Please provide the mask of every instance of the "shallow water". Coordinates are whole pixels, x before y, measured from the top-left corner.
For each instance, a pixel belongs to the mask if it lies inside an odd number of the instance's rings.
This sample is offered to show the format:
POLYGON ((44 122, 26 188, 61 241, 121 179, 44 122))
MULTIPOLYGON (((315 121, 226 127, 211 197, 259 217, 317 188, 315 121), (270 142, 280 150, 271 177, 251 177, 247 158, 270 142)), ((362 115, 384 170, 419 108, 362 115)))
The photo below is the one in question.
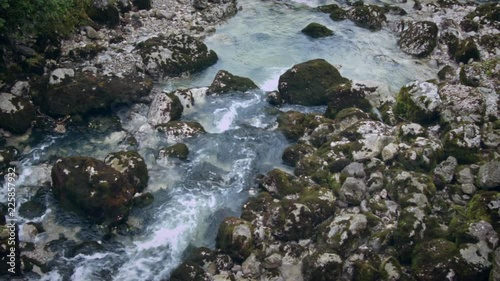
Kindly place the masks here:
MULTIPOLYGON (((137 139, 140 154, 145 158, 150 175, 148 190, 155 194, 155 203, 144 209, 134 209, 129 223, 137 228, 130 235, 119 234, 109 241, 99 241, 105 250, 92 254, 58 258, 53 270, 41 280, 164 280, 182 260, 184 251, 191 246, 206 246, 213 247, 218 226, 225 216, 239 216, 241 207, 253 189, 255 176, 276 167, 289 170, 281 164, 281 153, 289 144, 281 134, 275 131, 276 112, 266 103, 262 90, 249 93, 210 97, 197 105, 197 111, 183 117, 184 120, 195 120, 201 123, 208 133, 185 141, 191 152, 187 162, 157 160, 155 156, 160 148, 170 144, 162 134, 156 132, 146 123, 147 105, 137 105, 117 111, 122 129, 109 129, 102 133, 73 130, 64 136, 44 136, 27 151, 23 159, 23 173, 18 181, 20 185, 35 186, 48 179, 48 168, 42 169, 41 165, 53 156, 85 155, 102 159, 109 153, 128 148, 122 141, 130 133, 137 139)), ((243 9, 206 40, 207 45, 219 54, 219 62, 202 73, 188 78, 170 81, 162 86, 170 90, 180 87, 208 86, 219 69, 226 69, 234 74, 251 78, 265 91, 276 90, 279 75, 295 64, 314 58, 322 58, 339 67, 342 75, 353 80, 372 80, 385 83, 394 91, 409 81, 417 79, 425 80, 435 76, 436 69, 415 60, 398 50, 395 37, 386 30, 373 33, 357 27, 349 21, 333 22, 324 14, 311 12, 310 7, 302 4, 265 2, 258 0, 247 0, 239 4, 243 9), (333 30, 335 35, 324 39, 310 39, 299 31, 310 22, 318 22, 333 30)), ((57 238, 58 232, 64 232, 66 237, 80 241, 100 240, 103 230, 89 222, 60 210, 52 198, 47 198, 49 209, 43 218, 47 233, 37 236, 37 243, 42 244, 57 238)), ((288 106, 281 110, 321 111, 325 108, 306 108, 298 106, 288 106)), ((328 3, 316 1, 306 3, 311 6, 328 3)), ((22 195, 25 199, 33 194, 27 192, 22 195)))

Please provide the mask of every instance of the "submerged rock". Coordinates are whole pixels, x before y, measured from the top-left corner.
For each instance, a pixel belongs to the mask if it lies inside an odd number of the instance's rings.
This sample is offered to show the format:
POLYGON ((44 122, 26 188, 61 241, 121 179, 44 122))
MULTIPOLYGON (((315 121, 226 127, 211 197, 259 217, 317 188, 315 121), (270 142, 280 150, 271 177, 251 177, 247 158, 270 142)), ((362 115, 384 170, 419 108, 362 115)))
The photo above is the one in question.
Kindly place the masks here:
POLYGON ((362 3, 359 5, 355 5, 354 8, 348 11, 348 18, 354 22, 358 26, 368 29, 372 31, 376 31, 381 29, 383 24, 386 20, 385 12, 384 8, 374 5, 366 5, 362 3))
POLYGON ((35 108, 32 102, 28 99, 23 97, 19 97, 14 95, 10 93, 0 93, 0 128, 2 128, 17 134, 21 134, 27 131, 31 126, 36 117, 35 112, 35 108))
POLYGON ((333 31, 332 31, 325 26, 317 23, 309 23, 301 32, 313 38, 317 38, 326 37, 333 35, 333 31))
POLYGON ((418 57, 425 57, 432 53, 437 44, 438 29, 437 25, 433 22, 427 21, 422 21, 420 22, 409 22, 406 27, 400 34, 400 38, 398 42, 399 47, 405 52, 411 55, 418 57))
POLYGON ((217 73, 211 85, 208 89, 207 94, 221 94, 229 92, 243 92, 254 89, 258 89, 258 87, 253 81, 248 78, 234 75, 225 70, 221 70, 217 72, 217 73))
POLYGON ((328 103, 327 90, 332 87, 347 83, 349 80, 341 76, 337 69, 334 66, 322 59, 316 59, 295 65, 280 76, 278 88, 280 93, 285 101, 291 104, 310 105, 325 105, 328 103))
POLYGON ((167 157, 172 158, 177 158, 181 160, 186 160, 189 154, 189 151, 188 146, 182 143, 178 143, 176 144, 168 147, 161 150, 160 150, 159 154, 159 158, 167 157))
POLYGON ((159 131, 165 132, 168 138, 174 140, 179 140, 181 139, 195 136, 199 134, 205 133, 205 131, 201 124, 197 122, 170 121, 169 123, 159 125, 155 128, 159 131))
POLYGON ((151 38, 137 45, 136 50, 140 55, 144 64, 144 68, 146 72, 153 77, 157 78, 167 76, 179 76, 184 73, 193 74, 203 70, 217 62, 218 58, 216 54, 213 50, 208 50, 207 46, 202 42, 189 35, 184 34, 176 35, 175 34, 167 37, 162 36, 151 38))
POLYGON ((69 157, 60 159, 56 162, 52 169, 51 175, 53 184, 53 191, 55 196, 59 201, 62 207, 74 211, 100 223, 104 222, 112 224, 118 223, 124 221, 127 217, 132 204, 132 199, 135 192, 135 187, 130 184, 125 176, 113 168, 101 161, 90 157, 69 157))

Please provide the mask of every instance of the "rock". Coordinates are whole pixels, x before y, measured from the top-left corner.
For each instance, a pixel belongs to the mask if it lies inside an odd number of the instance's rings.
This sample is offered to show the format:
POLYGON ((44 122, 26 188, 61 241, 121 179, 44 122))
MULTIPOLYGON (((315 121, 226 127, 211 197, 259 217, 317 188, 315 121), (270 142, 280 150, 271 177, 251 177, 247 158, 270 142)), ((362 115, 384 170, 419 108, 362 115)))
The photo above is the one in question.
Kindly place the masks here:
POLYGON ((456 275, 463 280, 487 280, 491 266, 489 255, 493 252, 485 243, 478 243, 474 244, 470 243, 466 243, 459 246, 459 253, 457 256, 457 264, 456 275))
POLYGON ((322 59, 316 59, 295 65, 280 76, 278 89, 284 100, 291 104, 298 104, 311 106, 314 105, 326 105, 328 101, 326 93, 329 88, 347 83, 349 80, 341 76, 337 69, 334 66, 322 59))
POLYGON ((369 112, 371 108, 371 104, 366 98, 365 87, 356 85, 356 86, 351 87, 351 83, 347 83, 336 87, 335 86, 328 89, 326 94, 329 100, 327 109, 325 113, 325 117, 329 118, 334 119, 337 113, 344 109, 351 108, 358 108, 366 112, 369 112))
POLYGON ((406 28, 401 32, 399 41, 398 42, 399 47, 405 52, 411 55, 418 57, 425 57, 432 53, 435 48, 437 44, 438 29, 437 25, 433 22, 427 21, 421 21, 419 22, 412 22, 408 23, 406 28))
POLYGON ((151 38, 138 44, 135 50, 140 54, 147 73, 155 78, 166 76, 179 76, 184 73, 193 74, 199 72, 216 63, 218 59, 217 54, 212 50, 208 50, 207 46, 202 42, 189 35, 184 34, 176 35, 174 34, 167 37, 160 36, 151 38))
POLYGON ((294 145, 287 147, 284 151, 282 155, 282 157, 283 163, 292 167, 295 167, 298 161, 306 155, 311 154, 315 151, 314 150, 311 146, 304 144, 294 144, 294 145))
POLYGON ((179 120, 181 118, 183 111, 183 106, 179 99, 176 95, 172 93, 168 94, 162 93, 157 93, 154 97, 149 109, 148 114, 148 123, 154 126, 161 124, 167 123, 171 121, 179 120))
POLYGON ((492 161, 485 164, 481 166, 477 175, 477 184, 480 188, 485 189, 498 189, 500 186, 500 161, 492 161))
POLYGON ((201 124, 197 122, 187 122, 175 121, 171 121, 165 124, 161 124, 156 127, 158 131, 166 132, 165 133, 170 140, 180 140, 186 138, 193 137, 199 134, 205 133, 205 131, 201 124))
POLYGON ((164 149, 160 150, 159 154, 159 158, 167 157, 172 158, 177 158, 181 160, 187 160, 189 152, 188 146, 182 143, 178 143, 176 144, 171 146, 164 149))
POLYGON ((469 63, 471 60, 475 61, 479 61, 480 59, 480 53, 477 46, 472 38, 468 38, 460 42, 454 55, 455 61, 460 63, 461 62, 465 64, 469 63))
POLYGON ((385 10, 381 7, 374 5, 366 5, 361 2, 361 5, 357 5, 352 9, 348 11, 348 18, 356 24, 357 26, 368 29, 372 31, 377 31, 381 29, 384 22, 386 21, 385 10))
POLYGON ((305 280, 325 281, 336 280, 340 279, 342 272, 343 261, 340 256, 336 253, 332 251, 324 250, 320 250, 320 251, 306 258, 304 262, 304 274, 305 280))
POLYGON ((121 151, 119 152, 111 153, 107 155, 105 159, 105 163, 113 168, 122 174, 135 189, 136 192, 142 192, 146 188, 148 184, 149 176, 147 166, 143 157, 136 151, 121 151))
POLYGON ((445 154, 455 157, 459 163, 464 164, 475 163, 481 158, 478 154, 481 144, 481 136, 479 127, 477 125, 468 123, 460 123, 456 128, 451 130, 444 135, 443 141, 443 145, 445 154))
POLYGON ((284 102, 282 97, 279 91, 272 91, 267 93, 267 97, 266 99, 269 104, 275 106, 281 106, 284 102))
POLYGON ((272 195, 277 198, 283 198, 289 196, 295 195, 301 192, 304 184, 297 178, 294 176, 284 172, 278 169, 273 169, 265 176, 260 180, 259 186, 268 192, 272 195))
POLYGON ((74 211, 91 219, 99 223, 106 223, 113 224, 121 222, 127 218, 132 202, 135 189, 122 174, 99 160, 88 157, 70 157, 60 159, 56 162, 52 169, 51 175, 52 179, 54 196, 58 199, 62 207, 74 211))
POLYGON ((255 254, 252 253, 242 264, 242 271, 244 276, 247 277, 254 278, 258 278, 261 274, 261 262, 258 261, 255 255, 255 254))
MULTIPOLYGON (((446 160, 438 164, 434 170, 434 178, 438 177, 439 179, 438 181, 444 183, 442 184, 447 184, 451 182, 453 178, 457 165, 457 161, 454 157, 450 156, 446 159, 446 160)), ((434 181, 436 184, 436 179, 434 181)))
POLYGON ((500 247, 496 249, 493 255, 493 264, 489 279, 489 281, 491 281, 500 280, 500 247))
POLYGON ((36 218, 41 216, 45 213, 46 209, 46 206, 37 200, 33 200, 23 203, 19 208, 19 214, 24 217, 28 219, 31 219, 36 218))
POLYGON ((87 26, 83 28, 86 32, 86 34, 89 39, 96 40, 102 39, 102 35, 98 33, 95 29, 90 26, 87 26))
POLYGON ((304 135, 305 129, 302 123, 303 123, 305 119, 305 115, 302 113, 294 111, 290 111, 280 114, 277 119, 278 125, 278 130, 282 132, 286 138, 292 141, 296 141, 304 135))
POLYGON ((252 232, 253 234, 253 227, 247 222, 241 219, 233 217, 229 217, 224 220, 221 224, 219 228, 216 241, 217 247, 221 249, 225 253, 229 254, 232 258, 238 261, 242 261, 248 258, 253 250, 254 246, 252 232))
POLYGON ((120 22, 120 12, 118 8, 114 5, 110 3, 106 5, 96 5, 94 1, 94 4, 89 7, 87 11, 87 15, 88 15, 90 19, 97 23, 106 25, 111 28, 116 27, 120 22))
POLYGON ((332 8, 330 9, 330 13, 329 17, 334 21, 339 21, 344 20, 348 18, 348 12, 337 5, 335 4, 331 4, 332 8))
POLYGON ((345 181, 342 185, 339 191, 339 199, 349 204, 354 205, 359 205, 365 197, 366 193, 366 186, 363 180, 357 179, 353 177, 347 177, 345 181))
POLYGON ((362 236, 365 235, 367 230, 369 229, 367 216, 363 214, 342 214, 331 218, 324 222, 319 227, 319 233, 318 238, 320 243, 325 243, 325 245, 339 252, 341 256, 348 256, 350 251, 356 250, 362 243, 362 236))
POLYGON ((10 91, 14 96, 19 97, 26 96, 29 94, 30 86, 29 82, 25 81, 17 81, 12 87, 10 91))
POLYGON ((230 73, 224 70, 220 70, 216 75, 211 85, 208 89, 207 94, 222 94, 230 92, 245 92, 254 89, 258 89, 258 87, 253 81, 248 78, 237 76, 230 73))
POLYGON ((70 79, 66 78, 59 83, 46 85, 46 80, 39 81, 41 85, 32 88, 31 93, 36 104, 41 106, 43 112, 51 116, 82 115, 86 115, 95 111, 112 109, 118 105, 142 101, 150 92, 153 85, 152 80, 132 75, 126 75, 122 77, 113 76, 111 77, 103 76, 89 72, 76 72, 74 77, 70 79))
POLYGON ((459 73, 460 77, 460 82, 465 85, 473 87, 482 87, 494 89, 497 91, 500 89, 500 77, 497 73, 499 72, 500 68, 500 57, 496 56, 491 58, 480 62, 473 62, 462 66, 459 73))
MULTIPOLYGON (((467 21, 475 23, 476 28, 479 29, 479 26, 487 26, 498 29, 500 28, 499 19, 500 21, 500 4, 496 3, 485 3, 477 6, 475 10, 466 15, 464 21, 467 21)), ((468 32, 472 30, 464 30, 468 32)))
POLYGON ((366 173, 364 169, 364 165, 361 163, 357 162, 353 162, 348 165, 341 171, 341 175, 343 176, 356 178, 365 180, 364 179, 366 178, 366 173))
POLYGON ((192 113, 196 111, 196 106, 204 104, 208 89, 207 87, 199 87, 201 88, 179 89, 172 93, 173 95, 177 96, 179 100, 183 107, 183 114, 188 114, 192 113))
POLYGON ((486 105, 484 101, 483 95, 478 89, 458 84, 452 84, 446 83, 440 87, 439 94, 441 98, 441 120, 447 123, 451 123, 470 122, 478 124, 482 123, 485 113, 486 105))
POLYGON ((393 160, 396 156, 399 150, 399 146, 398 145, 394 143, 390 143, 382 149, 381 154, 383 160, 385 161, 389 161, 393 160))
POLYGON ((451 66, 447 65, 445 65, 437 74, 438 78, 443 81, 444 80, 448 80, 454 77, 455 73, 455 71, 451 66))
POLYGON ((458 250, 454 243, 441 239, 436 239, 421 243, 416 246, 412 256, 412 269, 415 273, 416 278, 419 280, 440 281, 445 279, 456 271, 456 265, 453 257, 458 254, 458 250))
POLYGON ((133 206, 136 207, 143 208, 149 206, 153 203, 154 199, 154 195, 148 192, 144 193, 143 193, 138 196, 134 196, 133 201, 133 206))
POLYGON ((210 281, 211 279, 203 269, 203 268, 196 264, 191 262, 184 262, 172 272, 172 273, 169 280, 172 281, 210 281))
POLYGON ((148 10, 152 8, 152 1, 150 0, 132 0, 133 3, 138 9, 143 10, 148 10))
POLYGON ((208 0, 193 0, 193 7, 195 7, 197 9, 202 10, 207 8, 208 6, 208 0))
POLYGON ((415 122, 424 125, 437 121, 442 102, 438 93, 438 89, 436 85, 428 82, 423 82, 415 81, 402 87, 396 98, 397 101, 394 110, 395 115, 409 121, 415 122))
POLYGON ((333 32, 325 26, 317 23, 309 23, 305 28, 301 30, 301 32, 313 38, 317 38, 326 37, 333 35, 333 32))
POLYGON ((73 78, 75 75, 75 73, 73 69, 65 68, 58 68, 51 72, 49 76, 49 84, 58 84, 62 82, 66 79, 69 78, 73 78))
POLYGON ((36 117, 35 108, 33 104, 29 99, 22 97, 18 97, 10 93, 0 93, 0 127, 9 131, 16 134, 21 134, 27 131, 31 126, 36 117))

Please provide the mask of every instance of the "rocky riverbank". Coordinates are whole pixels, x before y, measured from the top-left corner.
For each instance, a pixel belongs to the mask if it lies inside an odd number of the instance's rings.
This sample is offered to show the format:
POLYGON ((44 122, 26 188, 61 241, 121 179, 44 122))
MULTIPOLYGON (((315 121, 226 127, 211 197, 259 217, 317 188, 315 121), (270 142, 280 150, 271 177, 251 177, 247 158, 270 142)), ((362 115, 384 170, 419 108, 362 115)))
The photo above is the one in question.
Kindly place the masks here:
MULTIPOLYGON (((377 6, 361 3, 322 6, 310 10, 328 14, 333 21, 348 20, 360 27, 376 32, 388 28, 397 35, 399 48, 408 54, 440 68, 438 76, 428 81, 412 81, 394 93, 381 83, 355 81, 341 75, 337 67, 320 58, 296 64, 280 76, 276 91, 265 93, 277 116, 275 124, 264 129, 283 133, 291 145, 283 151, 282 161, 291 170, 273 169, 257 177, 258 193, 247 201, 239 217, 226 217, 218 228, 215 249, 201 248, 191 249, 183 263, 170 274, 170 280, 500 280, 499 220, 500 200, 500 111, 499 4, 479 4, 437 0, 377 6), (325 114, 311 114, 281 109, 291 105, 326 106, 325 114)), ((132 209, 152 205, 156 193, 147 185, 151 174, 147 164, 168 159, 176 163, 189 161, 190 149, 185 143, 147 149, 144 156, 137 152, 139 136, 161 137, 172 143, 203 135, 208 131, 201 123, 182 118, 197 111, 208 98, 259 90, 252 80, 220 70, 209 87, 165 91, 153 86, 155 82, 200 72, 217 62, 218 56, 203 43, 203 37, 214 32, 215 25, 237 13, 236 1, 95 1, 90 15, 94 21, 57 46, 57 56, 49 58, 55 46, 41 51, 24 45, 24 62, 38 63, 37 74, 20 80, 5 76, 0 97, 1 161, 2 172, 13 166, 22 171, 20 160, 37 137, 54 133, 63 135, 85 128, 96 134, 112 133, 103 140, 112 144, 112 152, 98 157, 57 155, 37 167, 36 193, 20 206, 20 216, 29 220, 21 229, 23 272, 35 277, 65 266, 60 261, 112 250, 115 236, 135 237, 141 226, 128 217, 132 209), (39 221, 51 199, 57 202, 57 212, 72 213, 94 224, 100 237, 75 238, 81 229, 72 225, 62 229, 44 229, 45 222, 39 221), (140 127, 122 124, 115 119, 120 105, 128 105, 130 118, 144 118, 140 127)), ((303 30, 304 36, 319 38, 334 35, 327 27, 314 23, 303 30)), ((216 183, 225 181, 216 176, 219 168, 214 166, 205 176, 216 183)), ((1 243, 7 244, 5 222, 1 221, 1 243)), ((63 279, 75 276, 69 271, 63 279)), ((44 220, 55 220, 50 213, 44 220)))

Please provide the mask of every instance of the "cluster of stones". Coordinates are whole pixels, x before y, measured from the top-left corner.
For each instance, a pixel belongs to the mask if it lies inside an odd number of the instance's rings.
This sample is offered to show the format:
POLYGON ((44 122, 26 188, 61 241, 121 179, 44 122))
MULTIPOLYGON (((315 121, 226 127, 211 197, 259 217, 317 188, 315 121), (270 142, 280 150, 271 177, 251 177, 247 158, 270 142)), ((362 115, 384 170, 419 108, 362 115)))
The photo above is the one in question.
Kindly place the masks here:
POLYGON ((352 81, 342 76, 334 66, 320 58, 295 65, 279 78, 279 90, 267 94, 272 105, 291 104, 328 106, 325 114, 306 114, 295 111, 282 112, 277 118, 278 128, 293 144, 283 152, 283 163, 294 168, 293 175, 275 168, 259 179, 260 192, 243 206, 241 217, 226 218, 219 228, 215 250, 200 248, 192 252, 189 258, 172 273, 171 280, 444 280, 497 280, 499 269, 500 156, 499 98, 498 94, 500 61, 497 56, 486 60, 460 65, 458 70, 442 81, 414 81, 402 87, 396 97, 391 97, 386 88, 352 81))

